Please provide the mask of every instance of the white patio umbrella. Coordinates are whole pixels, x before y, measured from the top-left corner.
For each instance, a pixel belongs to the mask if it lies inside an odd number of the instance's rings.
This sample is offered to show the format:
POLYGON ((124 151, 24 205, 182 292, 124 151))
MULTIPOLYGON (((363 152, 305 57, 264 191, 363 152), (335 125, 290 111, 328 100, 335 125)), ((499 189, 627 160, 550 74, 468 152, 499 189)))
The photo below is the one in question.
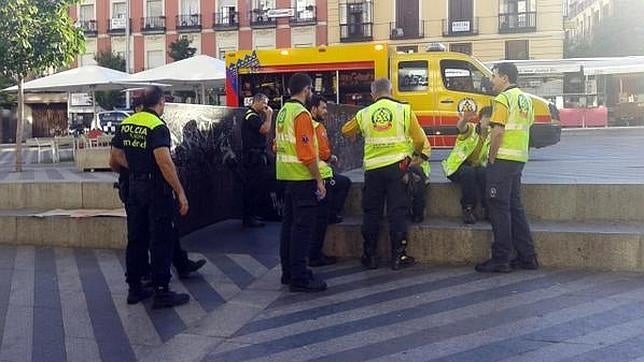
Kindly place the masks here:
POLYGON ((158 82, 177 86, 186 85, 197 85, 201 86, 201 93, 202 103, 205 103, 205 92, 206 86, 222 86, 226 76, 226 67, 224 61, 205 55, 198 55, 193 57, 185 59, 131 75, 126 82, 158 82))

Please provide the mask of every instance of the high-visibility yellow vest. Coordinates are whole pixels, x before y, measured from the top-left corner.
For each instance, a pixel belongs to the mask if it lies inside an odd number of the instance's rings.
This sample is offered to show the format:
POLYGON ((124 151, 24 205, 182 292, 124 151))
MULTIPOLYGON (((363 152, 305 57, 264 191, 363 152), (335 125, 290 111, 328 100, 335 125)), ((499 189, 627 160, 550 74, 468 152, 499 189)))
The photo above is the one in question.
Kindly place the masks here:
POLYGON ((496 158, 499 159, 523 162, 527 162, 529 155, 529 144, 530 128, 534 122, 534 111, 531 97, 517 88, 511 88, 498 95, 495 99, 495 104, 501 104, 507 107, 508 111, 508 119, 505 125, 505 130, 502 142, 498 151, 496 158))
POLYGON ((411 109, 409 105, 398 102, 388 98, 381 98, 371 105, 363 109, 356 114, 356 119, 364 138, 364 170, 370 170, 385 167, 396 163, 412 155, 412 152, 409 146, 409 140, 408 131, 410 127, 411 113, 411 109))
MULTIPOLYGON (((307 166, 302 163, 298 158, 296 150, 295 120, 298 115, 305 112, 310 115, 309 111, 300 103, 296 101, 287 101, 280 110, 276 119, 276 176, 278 180, 297 181, 313 180, 314 178, 307 166)), ((318 150, 317 139, 314 132, 311 141, 314 145, 317 156, 318 150)))
MULTIPOLYGON (((322 178, 325 179, 332 178, 333 176, 333 170, 329 164, 325 161, 324 161, 320 159, 318 161, 318 167, 322 178)), ((320 125, 320 123, 314 120, 313 121, 313 125, 314 129, 317 129, 320 125)), ((317 138, 317 131, 316 133, 315 132, 317 138)))
MULTIPOLYGON (((441 163, 446 176, 449 176, 455 173, 458 169, 471 155, 476 148, 481 136, 477 133, 475 129, 468 129, 469 134, 466 138, 462 139, 458 136, 454 147, 446 159, 441 163)), ((489 152, 490 140, 490 135, 489 132, 482 146, 478 156, 477 163, 482 166, 486 165, 489 152)), ((474 125, 469 123, 468 127, 477 127, 474 125)))

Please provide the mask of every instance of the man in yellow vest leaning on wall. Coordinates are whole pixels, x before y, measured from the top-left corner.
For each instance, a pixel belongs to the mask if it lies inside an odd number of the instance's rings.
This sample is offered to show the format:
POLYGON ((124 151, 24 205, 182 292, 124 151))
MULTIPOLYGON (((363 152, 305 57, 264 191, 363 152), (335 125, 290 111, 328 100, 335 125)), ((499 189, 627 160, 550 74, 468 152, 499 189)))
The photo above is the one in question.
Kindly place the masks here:
POLYGON ((323 280, 315 277, 307 267, 307 258, 310 246, 313 241, 318 213, 319 203, 326 195, 325 185, 318 166, 319 152, 311 115, 305 106, 312 96, 312 80, 306 73, 295 73, 289 80, 288 85, 291 97, 280 110, 276 119, 276 179, 285 183, 284 210, 280 239, 280 254, 282 269, 281 284, 289 284, 291 292, 316 292, 325 290, 327 286, 323 280))
POLYGON ((362 229, 364 244, 362 264, 369 269, 376 269, 378 265, 376 254, 381 220, 386 200, 389 223, 392 258, 391 268, 395 270, 414 264, 414 259, 406 254, 407 234, 407 222, 406 217, 409 207, 409 200, 406 187, 402 180, 409 166, 414 151, 423 158, 423 149, 426 140, 426 136, 410 106, 393 99, 391 82, 385 77, 374 81, 370 87, 374 103, 358 112, 355 117, 343 126, 342 133, 346 136, 354 136, 360 132, 364 137, 364 166, 365 172, 363 198, 363 209, 364 215, 362 229), (414 147, 409 147, 411 141, 414 147))
POLYGON ((475 224, 477 220, 474 211, 479 199, 484 209, 486 209, 485 190, 486 178, 485 174, 489 148, 489 122, 492 111, 492 107, 485 107, 479 111, 479 124, 470 121, 477 115, 473 112, 468 112, 461 114, 457 126, 459 133, 454 147, 447 158, 441 162, 445 174, 449 180, 460 185, 461 191, 461 205, 464 224, 475 224))
POLYGON ((492 81, 495 90, 501 93, 494 99, 494 109, 491 121, 492 130, 488 163, 486 194, 490 219, 494 236, 491 259, 476 266, 478 272, 511 272, 512 268, 537 269, 538 265, 534 244, 521 199, 521 181, 522 171, 528 159, 530 128, 534 121, 534 110, 530 96, 522 92, 516 85, 518 74, 516 66, 511 63, 502 63, 495 66, 492 81), (512 259, 513 251, 516 251, 516 258, 512 259))

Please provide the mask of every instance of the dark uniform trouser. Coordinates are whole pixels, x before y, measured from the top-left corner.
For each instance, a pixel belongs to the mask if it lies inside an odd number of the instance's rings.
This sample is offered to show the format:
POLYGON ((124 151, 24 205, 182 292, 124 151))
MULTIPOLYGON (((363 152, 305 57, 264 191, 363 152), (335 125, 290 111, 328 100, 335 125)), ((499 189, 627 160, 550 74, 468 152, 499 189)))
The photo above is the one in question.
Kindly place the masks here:
POLYGON ((517 252, 519 259, 528 260, 535 255, 534 243, 531 235, 530 228, 523 207, 521 199, 521 179, 524 163, 497 159, 495 163, 487 166, 487 185, 486 190, 488 202, 488 209, 494 235, 494 242, 492 246, 492 259, 502 262, 509 262, 512 257, 513 248, 517 252))
POLYGON ((417 166, 409 166, 409 172, 420 177, 419 181, 409 180, 407 187, 410 192, 408 192, 410 196, 410 216, 413 217, 419 216, 420 217, 424 217, 426 202, 425 193, 426 195, 426 184, 427 176, 421 167, 417 166))
MULTIPOLYGON (((174 244, 173 259, 172 263, 178 271, 183 271, 188 265, 188 254, 181 246, 180 240, 181 239, 177 238, 174 244)), ((126 213, 129 214, 127 202, 129 190, 129 171, 122 171, 119 175, 118 186, 119 192, 119 196, 121 200, 124 204, 126 209, 126 213)), ((149 275, 151 271, 150 270, 149 259, 145 259, 147 260, 145 270, 143 271, 143 275, 149 275)), ((148 244, 148 250, 149 248, 149 242, 148 244)))
POLYGON ((325 185, 327 192, 326 197, 319 202, 318 214, 314 237, 310 248, 309 259, 314 260, 319 259, 322 255, 322 251, 329 220, 331 216, 337 216, 343 208, 351 183, 350 178, 337 174, 330 178, 325 180, 325 185))
POLYGON ((483 207, 486 208, 487 201, 485 197, 486 179, 486 167, 474 167, 463 163, 456 172, 448 177, 451 181, 460 184, 462 196, 461 199, 461 205, 463 209, 470 207, 475 208, 479 199, 483 207))
POLYGON ((351 185, 351 180, 347 177, 343 175, 338 174, 334 174, 333 179, 333 185, 327 186, 327 192, 330 204, 329 207, 329 212, 330 216, 335 216, 341 213, 348 195, 351 185))
POLYGON ((153 285, 157 287, 167 287, 171 277, 170 268, 173 258, 173 251, 177 244, 178 236, 176 225, 176 202, 169 186, 161 184, 149 179, 142 179, 132 176, 130 180, 130 188, 127 203, 128 244, 126 250, 126 282, 131 286, 138 286, 143 275, 147 272, 148 249, 151 261, 150 268, 153 285))
MULTIPOLYGON (((407 222, 406 217, 409 207, 409 201, 406 186, 402 180, 404 173, 400 168, 398 163, 365 172, 365 180, 363 192, 363 209, 364 213, 363 220, 362 233, 364 240, 364 250, 365 254, 372 255, 376 255, 376 245, 378 240, 381 221, 386 200, 387 206, 387 213, 389 220, 389 225, 391 234, 400 236, 407 233, 407 222)), ((392 243, 397 238, 392 237, 392 243)))
POLYGON ((259 215, 258 206, 263 202, 262 198, 267 191, 268 182, 266 176, 268 170, 268 166, 266 153, 262 150, 243 151, 244 180, 243 195, 243 217, 248 218, 259 215))
POLYGON ((307 257, 314 237, 319 203, 315 194, 317 189, 315 180, 309 181, 285 181, 284 211, 280 239, 280 255, 283 274, 295 283, 306 283, 310 277, 307 268, 307 257))

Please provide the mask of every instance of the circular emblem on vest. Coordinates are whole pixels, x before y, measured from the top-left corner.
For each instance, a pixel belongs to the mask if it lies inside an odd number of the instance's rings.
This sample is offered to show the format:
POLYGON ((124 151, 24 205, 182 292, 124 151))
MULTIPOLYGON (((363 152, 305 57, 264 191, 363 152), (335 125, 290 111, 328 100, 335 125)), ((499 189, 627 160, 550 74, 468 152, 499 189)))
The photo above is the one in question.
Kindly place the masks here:
POLYGON ((530 100, 524 94, 520 94, 518 97, 518 107, 522 114, 527 114, 531 108, 530 104, 530 100))
POLYGON ((373 126, 376 131, 386 131, 392 128, 393 118, 393 113, 389 109, 385 108, 379 108, 373 113, 371 117, 371 121, 373 126))
POLYGON ((460 100, 457 106, 457 110, 462 113, 465 112, 477 112, 478 108, 478 107, 474 99, 470 98, 465 98, 461 100, 460 100))

